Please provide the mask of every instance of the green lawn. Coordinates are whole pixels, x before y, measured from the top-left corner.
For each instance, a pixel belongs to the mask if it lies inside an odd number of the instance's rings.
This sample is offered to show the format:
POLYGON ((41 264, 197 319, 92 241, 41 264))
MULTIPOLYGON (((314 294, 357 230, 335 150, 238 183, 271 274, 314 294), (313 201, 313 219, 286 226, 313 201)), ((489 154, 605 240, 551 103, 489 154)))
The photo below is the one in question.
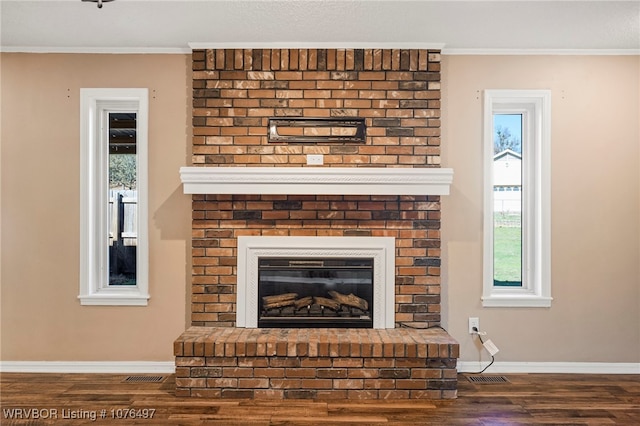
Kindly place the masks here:
POLYGON ((521 227, 517 226, 507 227, 496 226, 494 229, 494 285, 499 286, 520 286, 522 283, 521 271, 522 267, 522 249, 521 240, 522 238, 521 227))

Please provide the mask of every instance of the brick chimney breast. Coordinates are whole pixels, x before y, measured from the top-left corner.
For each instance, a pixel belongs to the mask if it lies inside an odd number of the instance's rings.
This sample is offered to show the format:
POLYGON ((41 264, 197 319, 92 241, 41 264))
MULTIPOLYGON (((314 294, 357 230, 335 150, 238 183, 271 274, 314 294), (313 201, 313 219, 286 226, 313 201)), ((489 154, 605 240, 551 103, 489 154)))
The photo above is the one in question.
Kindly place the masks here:
MULTIPOLYGON (((193 165, 212 167, 307 167, 307 154, 323 154, 323 165, 314 167, 439 168, 440 161, 440 52, 431 50, 379 49, 208 49, 193 51, 193 165), (343 118, 357 117, 366 119, 366 138, 364 143, 274 143, 268 141, 268 120, 275 117, 343 118)), ((396 243, 395 284, 395 323, 419 327, 439 325, 440 318, 440 197, 433 195, 325 195, 193 194, 192 301, 191 321, 194 326, 235 326, 237 270, 237 237, 242 236, 394 236, 396 243)))

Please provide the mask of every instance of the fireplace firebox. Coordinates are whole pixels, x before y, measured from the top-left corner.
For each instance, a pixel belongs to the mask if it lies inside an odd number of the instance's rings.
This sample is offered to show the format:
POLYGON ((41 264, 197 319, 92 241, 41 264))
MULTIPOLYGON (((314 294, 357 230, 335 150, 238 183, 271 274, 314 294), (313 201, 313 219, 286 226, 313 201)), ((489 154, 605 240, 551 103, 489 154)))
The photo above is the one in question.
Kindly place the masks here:
POLYGON ((350 328, 373 328, 373 296, 374 262, 373 258, 302 258, 298 257, 286 258, 265 257, 258 260, 258 327, 315 328, 321 327, 350 328))
POLYGON ((336 327, 386 329, 395 327, 395 237, 281 236, 239 236, 237 254, 237 326, 247 328, 302 328, 321 328, 336 327))

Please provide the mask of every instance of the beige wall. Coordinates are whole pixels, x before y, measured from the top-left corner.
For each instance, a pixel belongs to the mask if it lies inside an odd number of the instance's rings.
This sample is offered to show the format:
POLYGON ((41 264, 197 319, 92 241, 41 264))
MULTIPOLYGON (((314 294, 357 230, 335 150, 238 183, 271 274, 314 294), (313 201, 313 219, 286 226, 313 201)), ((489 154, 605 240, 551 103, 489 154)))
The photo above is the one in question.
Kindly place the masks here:
MULTIPOLYGON (((443 56, 443 166, 456 170, 451 196, 443 197, 444 315, 446 328, 461 342, 462 361, 479 361, 481 352, 466 332, 468 316, 480 316, 481 326, 501 349, 496 361, 640 362, 640 104, 640 57, 523 57, 443 56), (483 88, 543 88, 552 90, 552 248, 553 306, 549 309, 481 308, 482 208, 481 129, 483 88)), ((186 55, 92 55, 2 54, 1 179, 2 224, 1 269, 1 360, 124 360, 171 361, 173 340, 185 329, 190 248, 190 198, 182 194, 177 170, 190 159, 190 57, 186 55), (148 87, 150 91, 150 289, 152 298, 148 307, 81 307, 78 302, 79 136, 79 91, 80 87, 148 87)))
POLYGON ((190 273, 190 197, 183 195, 178 172, 190 156, 190 55, 73 55, 51 54, 2 54, 2 228, 1 357, 3 361, 69 360, 88 361, 172 361, 172 341, 186 328, 186 282, 190 273), (85 87, 145 87, 149 89, 149 181, 150 301, 148 307, 115 307, 81 306, 77 298, 79 286, 79 89, 85 87))
POLYGON ((443 60, 443 165, 455 169, 452 195, 443 199, 443 249, 444 259, 447 327, 461 345, 461 361, 478 361, 482 352, 467 333, 468 316, 479 316, 481 327, 501 350, 495 361, 568 362, 640 362, 640 166, 639 101, 640 57, 526 56, 446 56, 443 60), (551 308, 481 308, 482 277, 482 93, 483 89, 550 89, 552 93, 552 293, 554 300, 551 308))

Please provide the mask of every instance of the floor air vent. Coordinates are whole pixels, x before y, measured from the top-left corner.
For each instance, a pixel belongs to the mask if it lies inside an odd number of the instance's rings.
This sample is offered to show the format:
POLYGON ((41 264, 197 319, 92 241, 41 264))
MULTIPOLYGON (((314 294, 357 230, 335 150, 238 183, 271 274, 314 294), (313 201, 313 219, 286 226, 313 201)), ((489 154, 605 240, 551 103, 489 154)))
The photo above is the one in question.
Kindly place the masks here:
POLYGON ((160 383, 164 381, 165 380, 165 376, 128 376, 127 378, 123 380, 123 382, 130 383, 160 383))
POLYGON ((473 383, 489 384, 496 383, 509 383, 509 382, 505 376, 468 376, 468 380, 473 383))

